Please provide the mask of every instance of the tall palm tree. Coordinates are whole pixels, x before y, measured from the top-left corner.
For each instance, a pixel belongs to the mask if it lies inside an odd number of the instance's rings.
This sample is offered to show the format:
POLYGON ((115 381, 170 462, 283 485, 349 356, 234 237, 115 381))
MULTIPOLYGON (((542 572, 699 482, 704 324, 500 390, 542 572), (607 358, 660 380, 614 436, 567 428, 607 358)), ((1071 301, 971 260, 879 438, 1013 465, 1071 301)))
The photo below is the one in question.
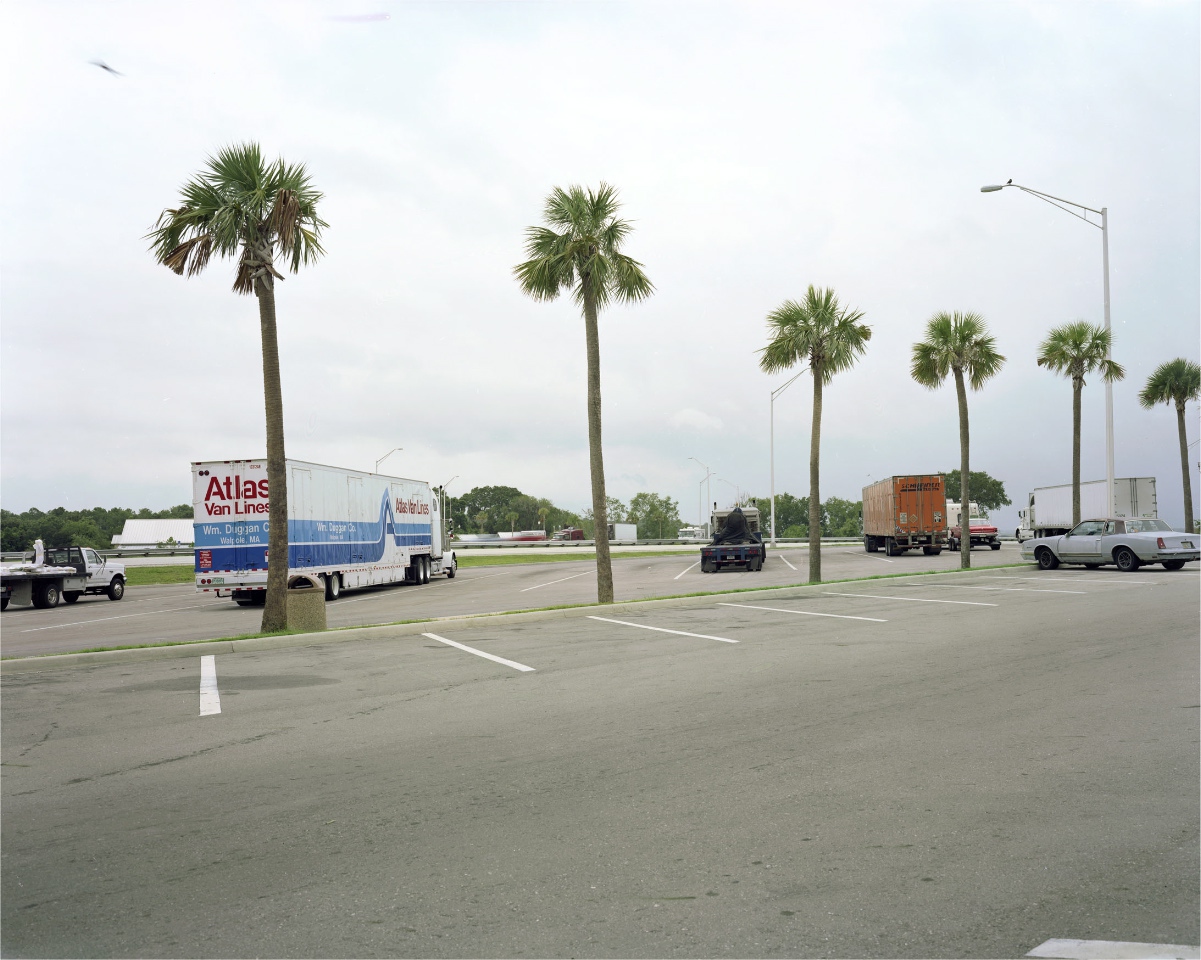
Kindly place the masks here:
POLYGON ((613 580, 607 532, 608 520, 602 451, 599 339, 597 318, 599 310, 614 302, 637 302, 651 295, 654 289, 639 263, 621 252, 622 244, 632 229, 629 223, 616 217, 619 204, 615 188, 603 182, 596 191, 578 186, 554 189, 545 201, 543 216, 547 226, 527 227, 525 249, 528 259, 513 269, 522 291, 537 300, 550 301, 569 289, 584 316, 587 354, 587 403, 590 467, 597 562, 597 587, 599 603, 614 602, 613 580))
POLYGON ((276 248, 294 274, 323 255, 319 233, 328 225, 317 216, 317 204, 323 196, 312 185, 305 166, 277 160, 267 165, 256 142, 225 147, 208 160, 205 170, 181 187, 181 206, 163 211, 149 236, 155 258, 178 274, 191 276, 203 271, 212 255, 238 258, 233 291, 241 295, 255 293, 259 305, 266 425, 267 467, 270 484, 268 576, 262 632, 281 630, 287 627, 288 513, 282 399, 277 340, 274 283, 285 278, 275 265, 276 248))
POLYGON ((1160 365, 1148 379, 1145 388, 1138 394, 1141 405, 1149 409, 1160 403, 1176 405, 1183 481, 1185 529, 1190 533, 1194 532, 1194 520, 1191 482, 1185 421, 1185 406, 1187 402, 1201 400, 1201 365, 1184 358, 1178 358, 1160 365))
POLYGON ((1072 481, 1073 527, 1080 522, 1080 469, 1081 397, 1086 373, 1099 372, 1103 380, 1110 382, 1123 379, 1125 369, 1109 358, 1111 334, 1103 328, 1079 319, 1053 328, 1039 346, 1037 364, 1071 379, 1073 387, 1073 450, 1072 481))
MULTIPOLYGON (((951 373, 954 378, 958 403, 960 444, 960 501, 964 526, 969 518, 969 422, 967 402, 967 383, 974 390, 980 390, 986 381, 998 373, 1006 358, 996 351, 994 338, 989 334, 986 321, 976 313, 956 313, 939 312, 928 321, 924 340, 913 345, 911 371, 913 379, 927 388, 937 389, 951 373)), ((960 530, 961 569, 970 569, 971 538, 968 531, 960 530)))
POLYGON ((767 316, 770 340, 761 353, 760 368, 769 374, 793 367, 797 362, 807 362, 813 378, 813 396, 810 456, 809 527, 809 582, 821 582, 821 510, 819 489, 820 437, 823 386, 831 381, 835 374, 850 368, 865 351, 872 330, 862 320, 862 312, 842 307, 832 289, 819 290, 810 284, 803 302, 787 301, 767 316))

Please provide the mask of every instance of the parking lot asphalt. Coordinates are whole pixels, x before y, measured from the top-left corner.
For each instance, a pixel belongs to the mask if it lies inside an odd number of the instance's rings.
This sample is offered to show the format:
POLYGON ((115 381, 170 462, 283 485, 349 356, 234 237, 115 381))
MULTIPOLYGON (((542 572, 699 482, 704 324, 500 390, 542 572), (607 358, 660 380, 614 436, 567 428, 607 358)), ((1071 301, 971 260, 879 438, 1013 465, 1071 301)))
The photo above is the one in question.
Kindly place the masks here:
MULTIPOLYGON (((103 597, 84 597, 74 604, 47 610, 11 606, 1 617, 0 652, 5 658, 230 637, 258 632, 263 611, 208 594, 198 594, 191 584, 130 587, 122 601, 114 603, 103 597)), ((436 579, 424 586, 389 586, 347 593, 326 607, 328 625, 333 628, 596 602, 595 561, 573 561, 462 568, 454 580, 436 579)), ((808 549, 793 547, 769 552, 768 564, 758 574, 729 568, 709 575, 699 571, 699 551, 677 555, 622 558, 613 560, 616 599, 633 600, 681 594, 807 583, 808 549)), ((944 553, 935 557, 915 553, 889 559, 881 553, 868 554, 859 546, 826 546, 822 552, 824 580, 958 569, 958 554, 944 553)), ((1007 543, 1001 551, 974 550, 971 559, 976 568, 1020 562, 1017 545, 1007 543)))
POLYGON ((1198 943, 1198 574, 1009 568, 959 575, 807 586, 762 599, 746 594, 698 599, 683 607, 583 609, 551 622, 450 622, 417 634, 226 656, 99 665, 3 676, 3 954, 57 956, 1020 956, 1051 937, 1189 944, 1198 943))

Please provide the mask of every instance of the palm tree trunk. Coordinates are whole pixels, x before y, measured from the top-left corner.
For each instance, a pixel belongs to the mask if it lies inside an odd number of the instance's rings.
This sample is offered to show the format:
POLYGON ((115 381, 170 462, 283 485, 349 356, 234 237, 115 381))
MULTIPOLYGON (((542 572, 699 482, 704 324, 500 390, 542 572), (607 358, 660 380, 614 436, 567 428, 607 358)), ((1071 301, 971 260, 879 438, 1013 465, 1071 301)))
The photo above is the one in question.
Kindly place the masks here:
POLYGON ((597 594, 599 603, 612 603, 614 599, 613 579, 607 528, 607 510, 602 447, 600 368, 598 324, 595 300, 591 292, 586 291, 584 301, 587 354, 587 398, 590 468, 593 504, 594 538, 597 561, 597 594))
POLYGON ((269 493, 268 579, 261 631, 265 633, 287 629, 286 597, 289 559, 287 483, 280 370, 279 364, 274 293, 270 278, 255 280, 255 291, 258 299, 261 331, 269 493))
POLYGON ((1192 500, 1191 476, 1188 458, 1188 447, 1185 418, 1185 404, 1184 399, 1176 400, 1176 408, 1178 416, 1178 428, 1183 479, 1183 486, 1185 529, 1189 534, 1194 533, 1194 518, 1192 500))
POLYGON ((969 569, 971 565, 970 558, 971 543, 970 530, 969 485, 969 425, 966 389, 962 370, 954 368, 958 404, 961 457, 960 469, 961 477, 959 498, 960 502, 960 557, 961 569, 969 569))
POLYGON ((1078 525, 1081 521, 1080 492, 1080 455, 1081 433, 1081 399, 1083 383, 1083 378, 1073 377, 1073 450, 1072 473, 1072 527, 1078 525))
POLYGON ((820 435, 822 404, 822 372, 819 365, 815 367, 811 362, 811 372, 814 384, 813 391, 810 462, 809 522, 809 583, 821 583, 821 510, 819 484, 820 446, 820 435))

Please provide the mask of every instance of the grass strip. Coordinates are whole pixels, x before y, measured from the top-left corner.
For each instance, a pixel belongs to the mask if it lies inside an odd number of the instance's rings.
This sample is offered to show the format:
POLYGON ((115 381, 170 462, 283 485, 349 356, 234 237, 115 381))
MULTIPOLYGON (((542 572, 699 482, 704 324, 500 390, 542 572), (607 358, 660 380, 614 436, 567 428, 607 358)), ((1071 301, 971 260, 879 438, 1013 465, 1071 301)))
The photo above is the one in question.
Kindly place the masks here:
POLYGON ((193 565, 164 565, 160 566, 126 566, 126 585, 131 586, 194 583, 195 577, 195 571, 193 565))

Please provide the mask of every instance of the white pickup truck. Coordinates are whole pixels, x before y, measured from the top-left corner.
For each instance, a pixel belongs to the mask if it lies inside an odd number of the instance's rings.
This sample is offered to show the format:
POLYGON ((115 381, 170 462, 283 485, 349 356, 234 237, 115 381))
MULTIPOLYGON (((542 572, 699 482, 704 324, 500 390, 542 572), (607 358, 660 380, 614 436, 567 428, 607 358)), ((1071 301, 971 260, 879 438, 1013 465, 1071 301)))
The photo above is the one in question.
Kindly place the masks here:
POLYGON ((46 549, 39 539, 34 546, 33 559, 0 565, 0 610, 7 609, 10 602, 19 605, 32 605, 37 608, 51 608, 57 606, 60 600, 73 604, 84 594, 106 594, 110 600, 117 601, 123 597, 125 588, 125 567, 123 563, 105 559, 92 548, 76 546, 46 549))

